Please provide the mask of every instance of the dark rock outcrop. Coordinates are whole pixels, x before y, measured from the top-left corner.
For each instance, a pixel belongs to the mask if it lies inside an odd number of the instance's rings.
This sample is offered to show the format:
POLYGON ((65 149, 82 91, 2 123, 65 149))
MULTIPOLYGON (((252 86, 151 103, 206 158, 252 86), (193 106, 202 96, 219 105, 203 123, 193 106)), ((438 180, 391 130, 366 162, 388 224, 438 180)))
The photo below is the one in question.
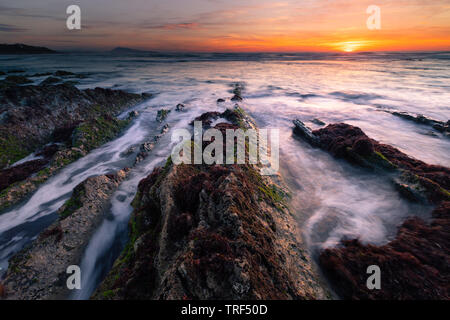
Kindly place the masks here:
POLYGON ((25 86, 9 85, 5 87, 0 87, 0 114, 3 114, 0 129, 0 169, 20 159, 51 141, 53 132, 70 125, 75 122, 79 122, 105 115, 114 116, 125 109, 141 101, 142 97, 136 94, 127 93, 122 91, 98 88, 92 89, 80 90, 70 85, 63 84, 50 86, 25 86))
POLYGON ((407 219, 399 228, 396 239, 383 246, 363 245, 356 239, 342 241, 342 247, 325 249, 320 255, 320 265, 339 295, 346 299, 450 299, 450 293, 450 250, 450 169, 442 166, 430 165, 408 156, 392 146, 380 143, 366 136, 361 129, 344 123, 332 124, 323 129, 312 131, 305 126, 298 126, 300 121, 295 121, 296 128, 307 141, 314 141, 316 145, 337 157, 346 159, 351 163, 378 170, 383 173, 396 176, 393 180, 399 192, 410 200, 418 200, 434 204, 436 207, 432 214, 432 221, 428 223, 416 217, 407 219), (366 285, 367 275, 366 270, 371 265, 378 265, 381 270, 381 290, 369 290, 366 285))
POLYGON ((166 109, 162 109, 157 111, 156 121, 161 123, 162 122, 166 119, 171 111, 172 110, 166 109))
MULTIPOLYGON (((420 114, 416 115, 407 112, 393 111, 386 111, 393 115, 401 118, 407 120, 412 121, 419 124, 430 126, 436 130, 444 134, 444 136, 450 137, 450 119, 446 122, 441 121, 430 118, 420 114)), ((430 131, 426 134, 436 136, 433 131, 430 131)))
POLYGON ((43 159, 38 159, 23 163, 13 167, 6 169, 0 171, 0 191, 6 188, 12 184, 16 182, 21 181, 27 178, 34 173, 38 172, 46 166, 49 160, 43 159))
POLYGON ((132 120, 132 115, 124 120, 118 120, 114 116, 129 107, 143 100, 142 96, 121 91, 98 88, 92 89, 80 90, 73 86, 65 84, 58 85, 22 86, 8 83, 0 89, 0 115, 2 113, 0 131, 0 170, 1 189, 0 198, 0 211, 20 201, 61 168, 85 155, 95 148, 115 137, 132 120), (42 152, 46 161, 35 161, 15 167, 8 168, 11 164, 34 152, 42 152), (56 150, 51 151, 45 145, 50 142, 56 142, 60 143, 56 150))
POLYGON ((450 299, 450 202, 444 202, 433 211, 433 221, 429 224, 418 218, 409 218, 400 226, 396 239, 383 246, 363 245, 357 240, 351 240, 343 241, 343 246, 324 250, 320 256, 320 264, 342 298, 346 299, 427 300, 431 299, 446 300, 450 299), (366 281, 369 275, 365 272, 370 265, 376 265, 380 267, 381 273, 381 290, 369 290, 366 285, 366 281))
POLYGON ((43 47, 31 46, 23 44, 0 44, 0 54, 52 54, 57 53, 56 51, 43 47))
MULTIPOLYGON (((139 183, 138 192, 133 202, 134 210, 129 223, 130 239, 125 249, 102 284, 94 295, 94 299, 307 299, 324 298, 325 294, 314 271, 296 227, 296 223, 286 207, 286 191, 278 181, 261 176, 257 167, 252 165, 174 165, 169 158, 164 168, 157 168, 146 178, 139 183)), ((229 120, 231 112, 239 122, 217 124, 216 129, 241 128, 240 123, 250 123, 241 110, 228 110, 229 120)), ((207 120, 211 114, 201 117, 207 120)))

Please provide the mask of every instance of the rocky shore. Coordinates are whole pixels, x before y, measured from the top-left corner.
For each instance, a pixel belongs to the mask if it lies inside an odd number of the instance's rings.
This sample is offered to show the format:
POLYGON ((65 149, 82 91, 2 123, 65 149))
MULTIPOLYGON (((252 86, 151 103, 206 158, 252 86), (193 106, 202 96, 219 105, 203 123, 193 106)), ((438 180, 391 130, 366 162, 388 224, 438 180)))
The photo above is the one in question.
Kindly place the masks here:
MULTIPOLYGON (((17 203, 34 191, 43 182, 64 166, 78 159, 118 135, 129 123, 133 115, 127 119, 121 120, 115 118, 120 112, 149 97, 148 96, 128 93, 123 91, 98 88, 81 90, 70 84, 48 85, 20 85, 4 80, 0 85, 0 211, 17 203), (17 165, 13 163, 31 154, 35 155, 34 159, 17 165)), ((62 75, 67 74, 63 71, 58 72, 62 75)))
MULTIPOLYGON (((133 202, 134 210, 129 224, 130 240, 108 275, 94 295, 93 299, 315 299, 326 298, 326 294, 312 265, 301 238, 295 221, 287 206, 288 194, 280 179, 271 179, 261 176, 257 167, 252 165, 174 165, 169 157, 164 168, 157 168, 146 178, 139 183, 138 192, 133 202)), ((209 112, 197 118, 207 121, 213 118, 223 118, 232 123, 219 123, 214 127, 219 130, 247 128, 253 123, 239 107, 220 113, 209 112)))
POLYGON ((155 145, 168 130, 168 124, 164 124, 160 133, 156 135, 149 141, 145 142, 138 146, 138 152, 127 150, 135 154, 134 165, 130 168, 124 168, 116 173, 112 174, 90 177, 77 186, 73 191, 72 195, 58 211, 59 219, 40 233, 39 237, 18 253, 11 258, 7 274, 0 284, 0 298, 15 300, 33 300, 68 299, 71 292, 67 289, 66 280, 68 276, 66 272, 67 267, 71 265, 80 265, 82 256, 93 234, 108 212, 111 197, 124 179, 126 179, 131 169, 146 158, 153 149, 155 145))
POLYGON ((343 246, 322 251, 319 259, 320 265, 341 298, 348 299, 450 299, 449 273, 450 251, 450 169, 442 166, 430 165, 406 155, 397 149, 369 138, 359 128, 342 123, 332 124, 322 129, 312 131, 299 120, 295 120, 295 133, 313 145, 329 152, 335 157, 344 159, 352 163, 393 177, 392 181, 401 195, 412 201, 421 201, 434 205, 435 209, 432 214, 432 221, 428 223, 416 217, 409 218, 399 227, 396 239, 383 246, 363 245, 357 239, 341 241, 343 246), (369 265, 378 265, 381 270, 381 290, 369 290, 366 285, 367 275, 366 270, 369 265))
POLYGON ((128 170, 122 170, 115 174, 89 178, 75 188, 71 197, 59 210, 59 219, 44 231, 40 235, 35 241, 12 258, 5 279, 2 281, 7 299, 16 300, 33 300, 62 299, 67 298, 70 293, 66 285, 66 280, 68 276, 66 272, 67 267, 71 265, 79 265, 84 251, 93 233, 105 216, 110 198, 121 182, 128 175, 128 170))

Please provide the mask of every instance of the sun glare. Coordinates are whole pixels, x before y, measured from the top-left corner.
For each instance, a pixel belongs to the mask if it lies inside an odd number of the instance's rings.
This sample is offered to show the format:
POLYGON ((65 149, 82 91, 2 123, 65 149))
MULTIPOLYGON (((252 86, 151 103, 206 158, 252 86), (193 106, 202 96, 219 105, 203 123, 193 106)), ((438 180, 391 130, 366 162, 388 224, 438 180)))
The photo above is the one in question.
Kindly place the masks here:
POLYGON ((339 47, 340 50, 346 52, 353 52, 363 45, 360 42, 356 41, 348 41, 350 42, 345 42, 340 44, 339 47))

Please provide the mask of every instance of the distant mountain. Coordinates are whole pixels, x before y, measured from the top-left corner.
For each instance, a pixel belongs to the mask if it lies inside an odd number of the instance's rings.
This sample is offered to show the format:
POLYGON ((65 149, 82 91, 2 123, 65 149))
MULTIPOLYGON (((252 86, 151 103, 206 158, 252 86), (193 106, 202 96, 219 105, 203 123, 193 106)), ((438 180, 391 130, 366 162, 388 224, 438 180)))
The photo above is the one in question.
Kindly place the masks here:
POLYGON ((0 44, 0 54, 46 54, 57 53, 56 51, 43 47, 31 46, 23 44, 0 44))

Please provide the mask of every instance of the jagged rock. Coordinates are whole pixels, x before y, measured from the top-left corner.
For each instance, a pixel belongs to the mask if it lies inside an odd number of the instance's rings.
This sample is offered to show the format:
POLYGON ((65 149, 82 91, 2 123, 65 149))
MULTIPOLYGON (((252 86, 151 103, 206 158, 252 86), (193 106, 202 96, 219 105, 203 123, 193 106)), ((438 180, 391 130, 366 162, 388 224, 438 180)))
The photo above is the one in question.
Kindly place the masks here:
POLYGON ((365 167, 370 166, 379 168, 381 173, 390 176, 394 173, 394 183, 398 191, 409 200, 431 203, 437 206, 432 215, 434 220, 429 224, 418 218, 407 219, 399 229, 396 239, 383 246, 363 245, 357 240, 342 240, 342 247, 325 249, 320 254, 320 265, 340 296, 345 299, 450 299, 448 260, 450 262, 449 244, 450 236, 450 169, 442 166, 430 165, 410 157, 391 146, 380 143, 366 136, 362 130, 356 127, 342 123, 337 123, 311 133, 320 141, 316 145, 336 156, 365 167), (382 276, 381 290, 369 290, 366 285, 367 269, 369 265, 377 265, 381 268, 382 276))
POLYGON ((215 112, 215 111, 213 112, 207 112, 195 118, 190 124, 193 125, 194 123, 194 121, 201 121, 203 126, 209 126, 212 122, 212 121, 217 119, 219 118, 221 114, 220 112, 215 112))
POLYGON ((40 83, 41 86, 46 85, 50 85, 61 82, 61 79, 54 77, 49 77, 47 78, 40 83))
POLYGON ((143 99, 149 99, 153 97, 153 94, 149 93, 142 93, 141 95, 143 99))
POLYGON ((75 73, 62 70, 58 70, 53 74, 58 77, 70 76, 74 76, 75 74, 75 73))
POLYGON ((326 123, 322 121, 319 119, 315 118, 312 120, 310 121, 315 124, 320 126, 324 126, 325 124, 326 123))
POLYGON ((311 129, 306 126, 303 122, 298 119, 297 119, 293 121, 293 122, 295 126, 294 132, 299 135, 301 136, 311 144, 315 146, 319 146, 319 139, 313 134, 312 133, 311 129))
POLYGON ((235 85, 234 83, 234 90, 233 88, 232 92, 234 95, 231 99, 231 101, 241 101, 243 100, 242 95, 242 91, 244 90, 244 86, 240 83, 236 83, 235 85))
MULTIPOLYGON (((352 163, 365 167, 392 171, 397 173, 400 177, 405 170, 417 177, 417 183, 428 187, 424 190, 431 190, 422 196, 434 204, 437 200, 436 195, 446 194, 446 190, 450 190, 450 179, 447 178, 450 173, 449 169, 445 167, 436 165, 429 165, 419 160, 412 158, 393 147, 376 141, 367 137, 361 129, 344 123, 338 123, 336 124, 331 124, 324 128, 312 132, 308 129, 307 133, 312 135, 312 137, 304 138, 308 141, 313 141, 313 145, 317 146, 329 152, 336 157, 345 159, 352 163), (441 186, 444 190, 439 190, 441 186)), ((300 131, 293 131, 297 133, 300 131)))
POLYGON ((7 76, 3 81, 3 82, 20 85, 24 84, 28 84, 34 82, 27 78, 28 77, 22 76, 13 75, 11 76, 7 76))
MULTIPOLYGON (((398 117, 415 122, 421 124, 431 126, 436 130, 442 133, 449 133, 450 131, 450 120, 446 122, 435 120, 420 114, 418 115, 414 115, 407 112, 391 111, 386 111, 398 117)), ((428 132, 424 134, 432 135, 436 135, 431 131, 428 132)), ((445 137, 448 134, 444 134, 445 137)))
POLYGON ((450 246, 450 202, 444 202, 436 208, 432 214, 434 220, 429 224, 418 218, 408 218, 399 229, 396 239, 383 246, 363 245, 357 240, 351 240, 343 241, 343 247, 327 249, 320 254, 320 264, 340 296, 345 299, 416 300, 450 300, 450 276, 449 269, 450 254, 448 250, 450 246), (381 290, 369 290, 366 285, 367 277, 366 269, 371 265, 376 265, 380 267, 381 273, 381 290))
POLYGON ((226 101, 224 99, 220 98, 218 99, 217 100, 218 105, 219 103, 223 103, 226 101))
POLYGON ((0 282, 0 298, 4 298, 6 295, 6 290, 2 284, 0 282))
POLYGON ((22 69, 11 69, 13 70, 8 70, 7 72, 8 74, 17 73, 23 73, 26 71, 22 69))
POLYGON ((4 169, 0 171, 0 191, 6 188, 12 184, 16 182, 21 181, 27 178, 34 173, 39 171, 44 168, 47 164, 49 160, 43 159, 38 159, 36 160, 29 161, 10 168, 4 169))
POLYGON ((73 86, 61 84, 50 86, 23 86, 13 85, 5 87, 0 87, 0 113, 6 110, 7 114, 0 128, 0 168, 5 167, 8 163, 13 163, 52 141, 52 134, 60 128, 70 128, 73 124, 106 115, 115 116, 125 109, 141 101, 142 96, 117 90, 104 89, 100 88, 80 90, 73 86))
POLYGON ((169 129, 169 125, 167 124, 165 124, 162 128, 160 132, 162 134, 163 134, 167 133, 169 129))
MULTIPOLYGON (((139 183, 137 194, 133 202, 134 209, 130 222, 130 241, 106 278, 94 294, 93 299, 307 299, 324 298, 325 294, 307 254, 292 216, 288 211, 285 204, 286 190, 271 179, 261 176, 257 167, 249 165, 235 166, 209 165, 174 165, 169 158, 164 168, 157 168, 146 178, 139 183)), ((239 128, 241 123, 253 123, 249 120, 245 121, 241 111, 229 110, 239 122, 222 124, 239 128)))
POLYGON ((185 106, 184 105, 180 103, 179 105, 178 103, 175 109, 175 111, 178 111, 179 112, 184 110, 185 108, 185 106))
POLYGON ((140 150, 144 152, 148 152, 152 150, 153 150, 154 146, 154 143, 148 142, 146 142, 142 144, 141 143, 140 150))
POLYGON ((131 121, 130 117, 124 120, 117 119, 105 113, 101 115, 94 119, 90 119, 83 122, 67 122, 64 127, 54 130, 52 135, 54 140, 63 142, 65 144, 59 147, 55 145, 46 147, 38 154, 47 155, 45 162, 39 162, 40 166, 32 166, 35 162, 10 170, 9 186, 0 195, 0 211, 19 202, 26 196, 37 189, 40 185, 66 165, 84 156, 92 150, 117 136, 131 121), (27 165, 27 173, 18 170, 27 165), (37 174, 30 176, 33 173, 37 174))
POLYGON ((166 119, 168 115, 171 111, 172 110, 166 109, 162 109, 157 111, 156 121, 158 122, 162 122, 166 119))
POLYGON ((44 230, 36 240, 28 247, 22 250, 11 259, 9 268, 3 283, 8 294, 6 298, 16 300, 31 300, 60 299, 67 298, 70 293, 66 286, 67 275, 66 270, 69 265, 80 265, 83 252, 96 228, 103 219, 108 205, 108 201, 121 182, 128 174, 128 170, 121 170, 117 174, 100 176, 88 178, 74 189, 72 197, 59 209, 60 219, 44 230))
POLYGON ((128 119, 132 119, 137 117, 139 116, 139 112, 135 110, 130 112, 129 111, 128 118, 128 119))

